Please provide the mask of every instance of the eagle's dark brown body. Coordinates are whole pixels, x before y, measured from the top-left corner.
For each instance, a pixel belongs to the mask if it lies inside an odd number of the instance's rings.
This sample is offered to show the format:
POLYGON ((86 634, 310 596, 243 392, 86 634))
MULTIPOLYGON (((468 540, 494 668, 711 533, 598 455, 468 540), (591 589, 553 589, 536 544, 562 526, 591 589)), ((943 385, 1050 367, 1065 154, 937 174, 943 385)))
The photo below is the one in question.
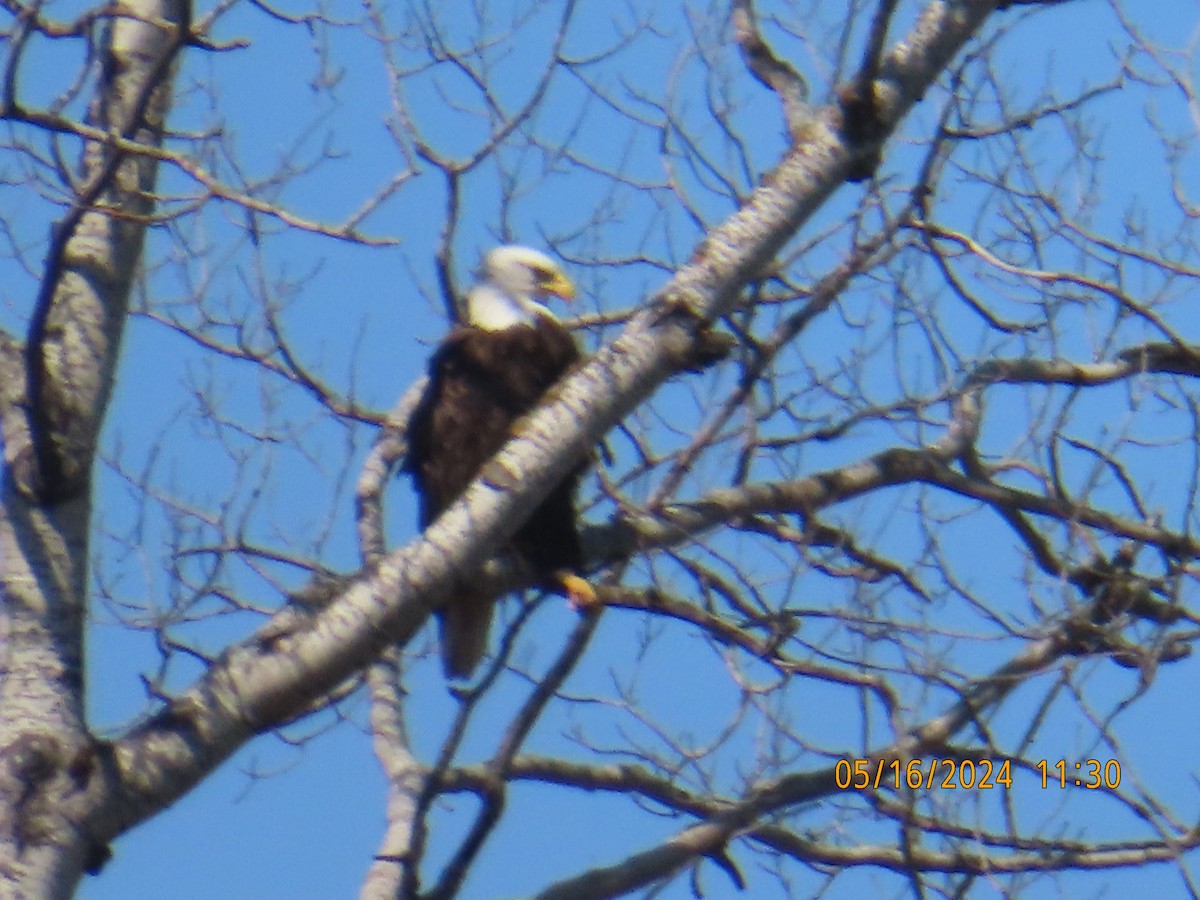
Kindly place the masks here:
MULTIPOLYGON (((426 527, 467 488, 482 467, 513 434, 514 422, 534 408, 549 388, 581 357, 569 332, 551 316, 537 316, 533 322, 493 331, 468 325, 456 326, 434 354, 429 367, 430 382, 408 426, 409 451, 405 467, 414 478, 420 499, 420 526, 426 527)), ((511 549, 538 575, 546 587, 553 587, 556 571, 578 572, 583 563, 576 523, 574 492, 585 465, 581 466, 556 487, 514 535, 511 549)), ((462 586, 439 612, 444 669, 449 677, 468 677, 486 650, 494 600, 491 596, 473 594, 468 586, 462 586)))

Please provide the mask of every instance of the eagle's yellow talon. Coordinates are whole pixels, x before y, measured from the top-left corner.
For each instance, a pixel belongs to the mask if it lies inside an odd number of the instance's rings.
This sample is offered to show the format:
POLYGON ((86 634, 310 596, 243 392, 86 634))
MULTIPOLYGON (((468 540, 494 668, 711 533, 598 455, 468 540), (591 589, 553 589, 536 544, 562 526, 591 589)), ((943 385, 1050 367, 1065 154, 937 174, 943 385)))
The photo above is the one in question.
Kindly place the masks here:
POLYGON ((569 602, 572 608, 581 611, 597 607, 600 603, 595 591, 589 583, 579 576, 571 574, 560 574, 559 582, 566 593, 569 602))

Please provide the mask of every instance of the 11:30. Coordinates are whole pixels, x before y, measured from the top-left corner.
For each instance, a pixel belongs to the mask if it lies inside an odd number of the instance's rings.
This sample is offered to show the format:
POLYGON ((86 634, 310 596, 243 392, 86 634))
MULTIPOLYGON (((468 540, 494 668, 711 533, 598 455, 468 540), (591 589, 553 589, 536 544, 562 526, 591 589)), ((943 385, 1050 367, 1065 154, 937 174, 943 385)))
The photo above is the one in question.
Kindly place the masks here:
POLYGON ((1053 763, 1044 759, 1036 762, 1035 767, 1041 775, 1041 787, 1057 786, 1062 789, 1072 785, 1089 789, 1115 789, 1119 786, 1121 778, 1120 763, 1116 760, 1101 761, 1096 759, 1090 759, 1071 764, 1061 759, 1053 763))

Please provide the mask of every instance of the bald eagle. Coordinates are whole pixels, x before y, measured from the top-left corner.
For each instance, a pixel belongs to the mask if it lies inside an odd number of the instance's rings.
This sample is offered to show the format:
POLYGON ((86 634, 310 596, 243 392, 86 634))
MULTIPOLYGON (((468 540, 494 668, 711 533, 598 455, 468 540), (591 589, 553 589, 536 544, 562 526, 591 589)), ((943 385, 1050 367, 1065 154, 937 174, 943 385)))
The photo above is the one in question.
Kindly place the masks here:
MULTIPOLYGON (((551 258, 537 251, 519 246, 500 246, 486 253, 478 283, 467 294, 465 320, 454 327, 436 350, 429 364, 429 383, 410 420, 407 432, 409 451, 403 468, 412 475, 419 498, 420 527, 425 528, 467 488, 483 466, 512 435, 515 422, 537 405, 550 387, 581 358, 572 336, 542 302, 552 295, 569 302, 574 296, 574 286, 551 258)), ((513 536, 510 549, 544 587, 565 593, 577 607, 594 603, 594 592, 578 574, 583 563, 574 505, 575 490, 587 464, 585 460, 560 482, 513 536)), ((462 584, 438 612, 443 667, 448 678, 469 678, 486 650, 495 599, 462 584)))

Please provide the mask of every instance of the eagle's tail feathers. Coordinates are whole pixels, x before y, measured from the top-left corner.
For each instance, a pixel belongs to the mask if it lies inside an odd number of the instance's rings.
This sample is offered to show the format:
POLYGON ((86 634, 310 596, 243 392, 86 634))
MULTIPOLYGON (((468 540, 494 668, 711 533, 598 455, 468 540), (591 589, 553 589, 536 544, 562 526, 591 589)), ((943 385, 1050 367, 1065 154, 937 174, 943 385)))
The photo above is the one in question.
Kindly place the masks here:
POLYGON ((443 668, 448 679, 458 678, 463 679, 469 678, 485 654, 488 643, 494 602, 491 597, 472 595, 464 593, 453 597, 438 613, 443 668))

